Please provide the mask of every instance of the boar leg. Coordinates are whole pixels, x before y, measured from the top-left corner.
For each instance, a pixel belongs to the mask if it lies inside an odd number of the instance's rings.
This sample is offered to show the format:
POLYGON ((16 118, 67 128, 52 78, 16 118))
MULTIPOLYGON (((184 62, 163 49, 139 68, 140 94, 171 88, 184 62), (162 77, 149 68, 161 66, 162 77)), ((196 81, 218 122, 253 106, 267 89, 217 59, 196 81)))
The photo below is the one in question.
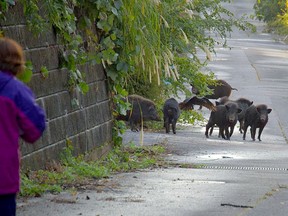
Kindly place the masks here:
POLYGON ((207 139, 209 137, 208 134, 209 127, 210 126, 206 125, 206 128, 205 135, 207 139))
POLYGON ((132 120, 130 120, 130 123, 131 131, 135 132, 139 132, 138 128, 137 127, 137 123, 136 123, 132 120))
POLYGON ((263 129, 264 129, 264 127, 260 127, 259 129, 258 136, 258 140, 261 141, 261 137, 260 139, 263 129))
POLYGON ((206 124, 206 129, 205 134, 206 138, 210 137, 208 136, 208 132, 211 127, 213 127, 213 124, 212 123, 208 121, 207 126, 206 124))
POLYGON ((214 127, 213 125, 210 129, 210 131, 209 135, 211 136, 213 132, 214 127))
POLYGON ((246 133, 247 131, 248 125, 244 124, 243 131, 243 139, 244 141, 246 137, 246 133))
POLYGON ((219 133, 220 133, 222 138, 225 139, 226 139, 225 135, 224 134, 224 128, 223 127, 219 127, 219 133))
MULTIPOLYGON (((210 131, 209 135, 212 136, 213 130, 215 125, 213 125, 210 130, 210 131)), ((219 139, 221 136, 220 131, 219 129, 218 135, 219 139)))
POLYGON ((170 131, 170 129, 169 118, 166 118, 164 122, 165 130, 166 128, 166 133, 169 133, 170 131))
POLYGON ((234 126, 231 126, 230 129, 230 137, 231 137, 234 131, 234 126))
POLYGON ((225 127, 225 135, 227 140, 231 140, 230 139, 229 127, 225 127))
POLYGON ((174 118, 172 121, 172 130, 175 135, 176 133, 176 120, 174 118))
POLYGON ((255 140, 256 128, 257 127, 253 125, 251 128, 251 137, 254 142, 255 140))
POLYGON ((244 125, 244 120, 239 120, 240 125, 239 130, 239 131, 242 135, 243 131, 244 125))
MULTIPOLYGON (((211 137, 214 129, 214 127, 216 125, 213 125, 210 130, 209 136, 210 135, 211 137)), ((220 138, 221 137, 220 130, 219 130, 218 134, 218 138, 220 138)))

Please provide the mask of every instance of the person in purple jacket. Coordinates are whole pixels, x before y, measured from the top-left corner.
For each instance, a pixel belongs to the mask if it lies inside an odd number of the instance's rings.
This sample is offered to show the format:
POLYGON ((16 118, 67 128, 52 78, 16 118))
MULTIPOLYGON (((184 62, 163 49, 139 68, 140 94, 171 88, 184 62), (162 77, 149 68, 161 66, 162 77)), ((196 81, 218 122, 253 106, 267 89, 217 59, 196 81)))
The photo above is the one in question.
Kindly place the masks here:
POLYGON ((25 62, 22 48, 15 40, 3 37, 0 40, 0 216, 9 216, 16 215, 16 196, 20 188, 20 159, 19 140, 20 136, 26 142, 32 143, 40 138, 45 128, 45 117, 44 110, 37 105, 35 101, 35 98, 30 88, 16 78, 19 73, 23 72, 25 62))

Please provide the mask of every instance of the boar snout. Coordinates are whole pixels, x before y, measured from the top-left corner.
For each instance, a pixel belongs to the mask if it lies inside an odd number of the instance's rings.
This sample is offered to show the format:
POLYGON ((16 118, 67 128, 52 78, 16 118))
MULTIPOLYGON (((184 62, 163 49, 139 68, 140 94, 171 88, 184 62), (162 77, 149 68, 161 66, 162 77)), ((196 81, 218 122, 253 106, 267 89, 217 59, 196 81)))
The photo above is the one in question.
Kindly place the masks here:
POLYGON ((228 120, 230 124, 231 123, 234 123, 236 120, 235 116, 230 116, 228 120))
POLYGON ((261 123, 265 123, 267 120, 267 116, 263 115, 261 116, 260 117, 260 121, 261 123))

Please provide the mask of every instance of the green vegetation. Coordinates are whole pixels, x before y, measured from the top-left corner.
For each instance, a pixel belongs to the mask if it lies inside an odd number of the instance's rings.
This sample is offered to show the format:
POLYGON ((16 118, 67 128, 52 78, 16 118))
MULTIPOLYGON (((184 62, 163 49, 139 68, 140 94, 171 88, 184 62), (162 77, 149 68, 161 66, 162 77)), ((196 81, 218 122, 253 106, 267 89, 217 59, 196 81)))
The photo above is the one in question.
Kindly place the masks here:
MULTIPOLYGON (((202 95, 206 95, 209 91, 207 86, 213 82, 214 75, 213 72, 207 74, 202 72, 203 68, 208 64, 211 54, 215 52, 214 48, 219 45, 226 46, 226 37, 232 30, 233 25, 243 30, 252 29, 252 25, 244 21, 244 18, 238 19, 234 18, 234 15, 223 7, 221 3, 230 1, 214 0, 189 1, 183 0, 179 1, 137 0, 123 0, 122 21, 119 28, 122 30, 122 39, 123 46, 119 53, 119 62, 116 69, 124 69, 124 76, 119 76, 119 71, 113 69, 113 67, 107 68, 110 74, 115 74, 110 77, 116 77, 121 78, 121 82, 127 94, 136 93, 153 100, 162 105, 164 100, 169 97, 177 97, 179 92, 184 92, 188 98, 191 95, 191 91, 187 89, 187 84, 192 84, 197 87, 202 95), (219 35, 223 39, 218 40, 211 36, 211 33, 219 35), (201 59, 201 52, 206 54, 206 59, 201 59)), ((122 88, 119 88, 121 92, 115 91, 115 94, 121 94, 122 88)), ((195 112, 189 114, 195 115, 195 112)))
POLYGON ((120 58, 129 65, 127 68, 127 74, 124 78, 126 86, 130 93, 139 93, 151 99, 157 100, 164 95, 176 95, 179 90, 189 94, 184 84, 192 83, 201 91, 207 91, 207 86, 202 84, 212 80, 214 74, 204 75, 201 70, 207 64, 207 60, 211 57, 211 52, 214 52, 214 47, 221 44, 225 46, 225 39, 232 30, 232 26, 236 26, 244 30, 252 27, 242 19, 238 20, 234 18, 232 13, 225 9, 221 4, 224 1, 218 0, 212 0, 190 1, 183 0, 179 1, 153 1, 151 0, 137 1, 124 0, 123 3, 123 20, 122 24, 123 34, 123 53, 120 53, 120 58), (224 39, 223 41, 218 41, 210 36, 210 31, 224 39), (201 59, 198 54, 201 50, 207 54, 207 59, 201 59), (146 90, 151 88, 151 84, 160 86, 152 91, 146 90))
POLYGON ((179 118, 179 123, 187 124, 191 124, 193 125, 197 122, 204 122, 205 119, 204 118, 201 113, 198 112, 194 110, 188 110, 186 111, 182 110, 179 118))
POLYGON ((139 147, 133 145, 117 147, 104 158, 96 161, 86 161, 83 155, 76 157, 73 156, 73 148, 71 144, 63 152, 61 161, 60 163, 56 163, 48 170, 29 171, 21 174, 21 189, 20 196, 39 196, 46 192, 58 193, 65 189, 77 189, 77 185, 81 186, 89 183, 88 182, 96 184, 98 179, 107 177, 114 173, 121 172, 134 171, 138 169, 142 169, 159 166, 164 163, 162 155, 165 151, 164 145, 143 146, 139 147))
MULTIPOLYGON (((38 0, 21 0, 16 3, 22 5, 27 24, 34 33, 38 36, 52 29, 56 32, 60 50, 62 66, 69 71, 69 80, 68 87, 70 91, 77 90, 85 94, 89 89, 85 81, 85 71, 81 71, 79 66, 85 64, 103 64, 108 78, 110 92, 113 96, 114 102, 119 104, 119 98, 129 94, 136 93, 161 103, 165 97, 171 97, 181 91, 188 95, 192 93, 184 85, 188 83, 192 84, 198 88, 202 94, 208 93, 207 84, 213 82, 213 72, 206 75, 201 71, 207 64, 216 45, 226 46, 225 40, 234 25, 243 30, 251 29, 251 25, 243 20, 245 18, 236 19, 233 14, 222 6, 222 2, 231 2, 227 0, 196 0, 192 1, 182 0, 178 1, 164 0, 128 0, 60 1, 50 0, 38 2, 38 0), (198 52, 203 52, 207 54, 207 59, 201 59, 198 52), (220 40, 211 37, 211 33, 219 35, 220 40)), ((5 20, 5 13, 17 2, 12 0, 1 0, 1 18, 5 20)), ((115 124, 115 142, 121 142, 121 138, 117 137, 118 130, 122 131, 122 125, 115 124)), ((44 64, 40 71, 45 79, 49 74, 44 64)), ((121 111, 128 107, 124 103, 124 108, 120 108, 121 111)))
MULTIPOLYGON (((5 20, 10 8, 16 4, 21 4, 28 27, 38 37, 52 30, 56 32, 62 67, 68 70, 70 79, 67 86, 70 91, 78 91, 85 94, 89 89, 85 81, 85 72, 80 69, 83 64, 102 64, 108 77, 109 89, 115 103, 121 104, 114 111, 123 114, 130 106, 119 98, 129 94, 136 93, 156 101, 159 107, 166 97, 176 96, 180 90, 188 96, 192 93, 186 88, 185 84, 193 84, 203 94, 208 92, 207 85, 213 82, 213 72, 206 74, 201 71, 207 65, 216 46, 226 46, 226 38, 235 26, 243 30, 253 29, 251 25, 243 20, 245 18, 236 19, 233 14, 222 6, 222 2, 230 2, 230 0, 180 0, 176 1, 172 0, 70 0, 64 1, 48 0, 44 1, 34 0, 0 0, 0 19, 5 20), (210 35, 219 35, 219 41, 210 35), (201 59, 203 51, 207 58, 201 59)), ((46 191, 58 192, 75 184, 88 179, 96 179, 105 177, 114 172, 125 171, 155 166, 159 163, 158 156, 163 150, 161 146, 145 147, 123 147, 119 133, 124 132, 126 125, 122 122, 115 122, 113 137, 115 148, 104 160, 86 162, 83 157, 73 157, 71 147, 67 148, 62 158, 62 162, 49 171, 43 170, 22 174, 22 195, 39 195, 46 191)), ((201 119, 198 113, 192 111, 188 114, 183 111, 181 119, 185 119, 190 123, 201 119)), ((33 63, 28 62, 26 75, 22 79, 28 81, 32 77, 33 63)), ((49 76, 49 72, 44 64, 39 71, 45 80, 49 76)), ((5 35, 4 30, 0 33, 5 35)))
POLYGON ((257 0, 257 1, 254 6, 254 7, 256 14, 256 15, 259 20, 264 20, 262 21, 267 22, 274 21, 277 17, 282 11, 281 4, 282 6, 285 1, 286 3, 286 0, 257 0))
POLYGON ((182 168, 187 169, 201 169, 207 165, 202 164, 198 164, 184 163, 169 163, 170 166, 182 168))
POLYGON ((256 17, 260 20, 262 20, 267 23, 267 30, 271 32, 272 31, 276 32, 277 34, 285 36, 286 42, 288 42, 287 38, 288 32, 288 4, 287 0, 257 0, 257 1, 254 6, 256 17))
MULTIPOLYGON (((63 67, 67 68, 70 72, 69 88, 76 88, 84 93, 89 90, 84 81, 85 73, 79 70, 78 66, 87 63, 102 63, 106 70, 111 86, 110 90, 116 94, 139 93, 152 99, 156 96, 171 93, 170 89, 175 95, 178 90, 187 91, 183 83, 192 83, 203 90, 203 82, 209 82, 213 76, 204 76, 200 69, 208 63, 197 56, 200 49, 206 52, 209 60, 210 52, 214 52, 215 45, 221 44, 225 45, 225 38, 232 30, 232 25, 244 30, 252 27, 242 19, 236 20, 232 13, 221 6, 221 2, 228 2, 228 0, 175 1, 139 0, 119 0, 115 1, 109 0, 81 1, 57 1, 51 0, 42 2, 40 11, 38 0, 21 1, 28 25, 34 33, 38 35, 48 29, 54 28, 59 38, 59 42, 61 46, 63 67), (217 41, 210 36, 209 32, 220 35, 224 41, 217 41), (146 90, 153 88, 150 92, 146 90)), ((6 0, 1 2, 1 15, 5 14, 10 5, 14 5, 16 1, 6 0)))
POLYGON ((0 19, 5 19, 5 13, 7 12, 10 5, 15 5, 15 1, 13 0, 1 0, 0 3, 0 19))

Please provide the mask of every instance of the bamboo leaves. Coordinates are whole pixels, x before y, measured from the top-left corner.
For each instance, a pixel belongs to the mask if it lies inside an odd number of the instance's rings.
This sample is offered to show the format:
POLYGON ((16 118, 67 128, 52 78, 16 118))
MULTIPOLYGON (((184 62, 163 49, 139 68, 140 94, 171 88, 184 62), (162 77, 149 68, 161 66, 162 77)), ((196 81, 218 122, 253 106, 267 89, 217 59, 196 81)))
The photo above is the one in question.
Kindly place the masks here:
MULTIPOLYGON (((137 70, 130 70, 126 78, 127 80, 137 78, 151 82, 156 81, 160 85, 163 80, 173 84, 175 81, 175 87, 181 89, 183 83, 190 83, 195 82, 200 85, 197 80, 201 69, 207 64, 207 60, 212 60, 212 54, 215 46, 220 44, 225 46, 227 34, 232 31, 232 26, 236 26, 244 30, 250 27, 246 22, 241 19, 237 20, 232 13, 224 8, 221 4, 223 0, 196 0, 192 1, 182 0, 178 1, 164 0, 123 0, 122 22, 124 51, 122 57, 131 66, 137 70), (186 58, 186 62, 191 62, 183 65, 178 65, 179 61, 175 61, 175 58, 186 58), (199 49, 203 51, 206 55, 206 59, 202 60, 198 53, 199 49), (221 40, 218 41, 210 36, 212 33, 219 35, 221 40)), ((209 83, 210 75, 205 80, 202 75, 201 81, 209 83)))

